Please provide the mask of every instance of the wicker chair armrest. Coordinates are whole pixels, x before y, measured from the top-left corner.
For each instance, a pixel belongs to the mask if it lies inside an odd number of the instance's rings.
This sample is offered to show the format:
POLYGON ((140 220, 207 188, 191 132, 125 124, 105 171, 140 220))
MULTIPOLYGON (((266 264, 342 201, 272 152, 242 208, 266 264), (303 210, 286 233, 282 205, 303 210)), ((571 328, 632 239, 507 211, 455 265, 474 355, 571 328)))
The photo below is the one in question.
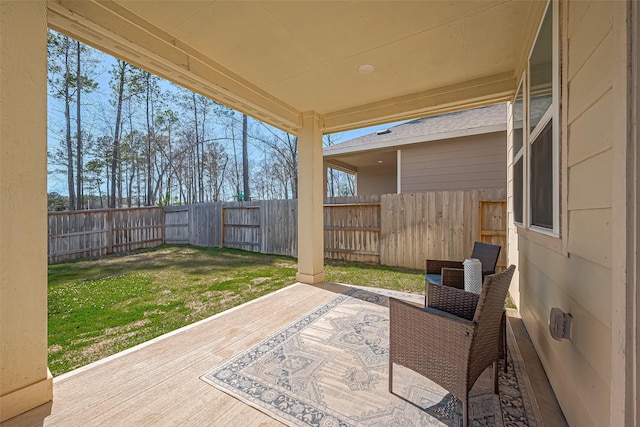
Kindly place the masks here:
POLYGON ((473 328, 475 327, 475 322, 472 320, 466 319, 449 312, 432 307, 423 307, 414 303, 398 299, 393 297, 389 297, 389 310, 399 312, 405 316, 417 318, 431 318, 431 321, 445 321, 454 322, 461 325, 465 325, 462 330, 473 332, 473 328))
POLYGON ((427 259, 425 264, 426 274, 441 274, 442 268, 463 268, 463 265, 461 261, 436 260, 435 260, 427 259))
POLYGON ((479 295, 474 293, 464 291, 464 290, 452 287, 434 285, 427 282, 427 306, 439 310, 454 314, 456 316, 469 320, 473 319, 479 299, 479 295))
POLYGON ((450 268, 446 267, 441 270, 442 283, 441 281, 442 286, 455 287, 453 288, 464 289, 464 268, 450 268))

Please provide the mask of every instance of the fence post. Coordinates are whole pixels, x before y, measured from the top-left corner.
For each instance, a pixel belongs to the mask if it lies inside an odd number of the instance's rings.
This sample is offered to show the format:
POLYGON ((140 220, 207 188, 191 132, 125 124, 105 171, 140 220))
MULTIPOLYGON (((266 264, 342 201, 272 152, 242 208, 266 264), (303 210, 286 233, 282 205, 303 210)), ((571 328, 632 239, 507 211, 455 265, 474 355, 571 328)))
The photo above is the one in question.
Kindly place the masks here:
POLYGON ((159 208, 162 209, 161 218, 161 240, 163 245, 166 244, 166 208, 164 206, 159 208))
POLYGON ((259 218, 260 223, 259 234, 260 243, 260 247, 259 251, 262 253, 267 253, 267 249, 266 244, 267 240, 266 233, 267 233, 268 221, 267 216, 268 212, 273 212, 272 205, 265 201, 258 202, 261 206, 259 218))
POLYGON ((108 229, 107 236, 107 243, 108 245, 107 250, 107 254, 113 254, 114 234, 113 236, 114 230, 114 218, 113 211, 114 210, 110 209, 107 212, 107 225, 108 229))
POLYGON ((221 247, 224 248, 225 246, 224 235, 225 237, 225 209, 224 204, 221 208, 221 247))

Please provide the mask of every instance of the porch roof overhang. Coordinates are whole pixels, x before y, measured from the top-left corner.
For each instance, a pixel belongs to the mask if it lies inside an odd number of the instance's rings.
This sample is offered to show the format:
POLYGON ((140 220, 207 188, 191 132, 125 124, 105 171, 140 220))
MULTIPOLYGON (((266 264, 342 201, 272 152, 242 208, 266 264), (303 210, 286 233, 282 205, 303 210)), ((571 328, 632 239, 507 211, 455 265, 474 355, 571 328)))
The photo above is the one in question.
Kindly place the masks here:
POLYGON ((350 1, 331 2, 249 1, 150 1, 48 0, 48 20, 50 27, 262 121, 294 134, 300 129, 302 113, 312 111, 319 117, 322 131, 328 133, 488 104, 508 100, 516 90, 519 75, 545 5, 543 1, 499 0, 495 1, 415 2, 394 1, 372 2, 350 1), (357 69, 366 64, 374 66, 371 73, 360 73, 357 69))
POLYGON ((386 168, 390 164, 396 164, 397 151, 418 144, 447 141, 469 136, 505 132, 507 128, 506 105, 503 103, 495 105, 440 115, 417 119, 391 127, 383 131, 375 132, 323 148, 323 157, 326 164, 334 169, 342 170, 351 173, 357 173, 359 168, 369 167, 386 168))

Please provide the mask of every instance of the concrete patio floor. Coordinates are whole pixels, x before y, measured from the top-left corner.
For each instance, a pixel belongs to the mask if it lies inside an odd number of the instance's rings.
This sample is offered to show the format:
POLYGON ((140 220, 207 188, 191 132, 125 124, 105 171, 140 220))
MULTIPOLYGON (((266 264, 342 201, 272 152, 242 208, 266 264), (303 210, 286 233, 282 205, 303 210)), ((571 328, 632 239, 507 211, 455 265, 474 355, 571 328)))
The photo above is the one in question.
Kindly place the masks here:
MULTIPOLYGON (((213 367, 255 343, 345 290, 345 285, 326 283, 316 286, 296 284, 258 299, 58 377, 54 379, 54 401, 2 423, 1 427, 52 426, 145 426, 151 425, 244 426, 282 426, 279 422, 202 381, 199 377, 213 367)), ((545 425, 552 426, 567 425, 524 327, 516 312, 510 310, 510 326, 524 360, 529 379, 545 425)))

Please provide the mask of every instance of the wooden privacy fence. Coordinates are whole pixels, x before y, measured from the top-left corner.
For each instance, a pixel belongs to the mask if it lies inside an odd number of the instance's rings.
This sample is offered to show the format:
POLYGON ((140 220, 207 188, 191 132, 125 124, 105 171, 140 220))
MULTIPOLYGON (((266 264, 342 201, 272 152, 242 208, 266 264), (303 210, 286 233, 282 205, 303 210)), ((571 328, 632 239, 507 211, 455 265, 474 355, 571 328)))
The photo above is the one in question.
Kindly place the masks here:
POLYGON ((423 269, 426 259, 442 259, 461 260, 470 256, 474 240, 499 244, 503 248, 501 253, 506 254, 506 212, 493 210, 485 217, 487 220, 495 215, 501 215, 499 222, 492 219, 491 224, 499 224, 505 232, 499 239, 482 235, 479 220, 480 207, 489 202, 502 202, 506 196, 504 190, 490 190, 439 191, 410 194, 391 194, 381 196, 381 222, 380 263, 384 265, 423 269))
POLYGON ((136 249, 158 246, 165 242, 164 212, 162 207, 148 207, 142 208, 48 213, 48 259, 49 263, 64 261, 82 258, 92 258, 114 253, 124 252, 136 249))
MULTIPOLYGON (((326 258, 348 260, 422 269, 426 258, 447 259, 462 259, 469 256, 475 240, 498 244, 503 247, 500 263, 504 264, 506 253, 506 207, 504 190, 484 190, 444 191, 409 194, 395 194, 326 199, 324 207, 324 241, 326 258)), ((188 227, 182 219, 171 220, 173 214, 167 209, 166 222, 183 224, 181 242, 204 246, 231 247, 258 252, 297 256, 297 200, 292 200, 263 201, 199 204, 180 208, 180 212, 188 211, 188 227)))
POLYGON ((189 244, 189 228, 190 224, 189 219, 189 208, 186 206, 167 206, 165 209, 165 243, 170 244, 189 244))
POLYGON ((324 236, 325 258, 334 259, 340 259, 380 264, 381 228, 381 202, 370 200, 353 200, 349 202, 339 203, 335 200, 324 205, 324 236))
MULTIPOLYGON (((467 190, 326 199, 324 207, 324 241, 326 258, 348 260, 422 269, 425 259, 462 259, 469 256, 475 240, 498 244, 504 248, 498 265, 504 264, 506 252, 506 206, 504 190, 467 190)), ((96 257, 107 254, 170 243, 180 243, 213 247, 232 247, 256 252, 297 256, 297 200, 274 200, 273 201, 221 202, 164 208, 158 207, 115 210, 50 213, 49 218, 49 262, 55 262, 77 258, 96 257)))
POLYGON ((483 200, 479 202, 478 218, 479 230, 478 240, 483 242, 502 246, 503 249, 500 254, 497 264, 497 268, 500 272, 507 268, 507 252, 506 248, 507 236, 506 230, 507 226, 507 205, 506 200, 491 201, 483 200))
POLYGON ((167 243, 186 243, 198 246, 221 247, 230 247, 257 252, 297 256, 297 200, 269 200, 267 201, 233 202, 219 202, 189 205, 184 207, 167 207, 165 212, 167 228, 167 243))
MULTIPOLYGON (((297 200, 273 200, 268 201, 234 202, 219 202, 166 208, 167 243, 187 243, 199 246, 229 247, 252 251, 293 256, 297 256, 297 200)), ((324 229, 325 257, 375 263, 379 263, 380 206, 379 195, 354 198, 328 198, 324 207, 324 229)))

